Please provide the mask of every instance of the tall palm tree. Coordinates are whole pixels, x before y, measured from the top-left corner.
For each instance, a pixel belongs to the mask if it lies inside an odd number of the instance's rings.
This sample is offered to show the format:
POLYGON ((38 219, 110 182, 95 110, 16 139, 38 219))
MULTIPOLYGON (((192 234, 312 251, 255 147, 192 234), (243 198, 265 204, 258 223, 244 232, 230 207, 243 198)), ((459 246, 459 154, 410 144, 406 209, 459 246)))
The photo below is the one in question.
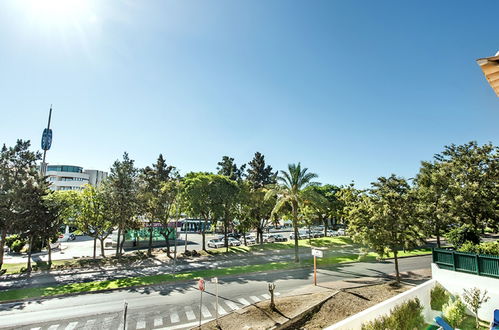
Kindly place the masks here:
POLYGON ((299 210, 303 203, 311 197, 304 189, 312 185, 317 185, 318 183, 311 181, 319 176, 315 173, 307 172, 309 168, 301 168, 301 163, 296 164, 288 164, 288 171, 280 171, 280 174, 277 179, 278 184, 267 192, 266 198, 269 198, 274 195, 277 196, 277 202, 271 214, 274 214, 286 206, 291 208, 291 212, 294 232, 295 248, 295 262, 299 262, 298 245, 298 224, 299 210))

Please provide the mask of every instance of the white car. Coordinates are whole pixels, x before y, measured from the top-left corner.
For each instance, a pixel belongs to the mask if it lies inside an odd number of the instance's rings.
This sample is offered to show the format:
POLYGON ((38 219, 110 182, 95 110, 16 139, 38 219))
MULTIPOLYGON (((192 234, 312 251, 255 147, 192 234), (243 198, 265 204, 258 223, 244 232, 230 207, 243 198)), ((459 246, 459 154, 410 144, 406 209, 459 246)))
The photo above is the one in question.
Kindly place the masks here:
POLYGON ((338 232, 338 236, 345 236, 346 234, 345 230, 343 229, 339 229, 338 232))
POLYGON ((252 245, 256 244, 256 240, 254 236, 248 235, 245 237, 246 241, 247 246, 248 245, 252 245))
POLYGON ((76 239, 76 236, 72 233, 64 233, 59 235, 58 242, 63 242, 72 241, 76 239))
POLYGON ((241 244, 242 243, 238 240, 232 237, 228 237, 228 242, 229 246, 240 246, 241 244))
POLYGON ((327 236, 331 237, 336 236, 338 236, 338 232, 333 230, 328 230, 327 232, 327 236))
POLYGON ((263 242, 266 243, 274 243, 275 241, 275 239, 273 235, 269 234, 263 234, 263 242))
POLYGON ((207 247, 218 248, 224 247, 224 242, 218 239, 211 239, 213 240, 209 240, 207 245, 209 246, 207 247))

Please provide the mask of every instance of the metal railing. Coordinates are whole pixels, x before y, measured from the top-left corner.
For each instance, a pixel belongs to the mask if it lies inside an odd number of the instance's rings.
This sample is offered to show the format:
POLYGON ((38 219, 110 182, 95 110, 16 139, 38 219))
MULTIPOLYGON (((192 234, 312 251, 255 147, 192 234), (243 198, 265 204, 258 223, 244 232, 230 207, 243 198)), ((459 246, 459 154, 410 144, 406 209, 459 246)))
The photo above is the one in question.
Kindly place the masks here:
POLYGON ((483 255, 466 252, 461 252, 445 249, 435 248, 432 249, 433 263, 437 264, 440 268, 461 272, 470 273, 482 276, 487 276, 499 278, 499 256, 491 255, 483 255))

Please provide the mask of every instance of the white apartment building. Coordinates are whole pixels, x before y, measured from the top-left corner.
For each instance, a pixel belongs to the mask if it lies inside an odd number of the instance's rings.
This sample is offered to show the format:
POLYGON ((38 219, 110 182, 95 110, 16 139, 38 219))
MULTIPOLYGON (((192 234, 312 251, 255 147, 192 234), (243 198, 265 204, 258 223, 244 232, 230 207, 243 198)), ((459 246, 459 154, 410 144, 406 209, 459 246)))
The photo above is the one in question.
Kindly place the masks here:
POLYGON ((48 165, 47 168, 46 174, 53 190, 79 190, 83 189, 85 184, 89 184, 95 186, 97 186, 107 177, 108 173, 103 171, 95 170, 84 170, 82 167, 70 165, 48 165))

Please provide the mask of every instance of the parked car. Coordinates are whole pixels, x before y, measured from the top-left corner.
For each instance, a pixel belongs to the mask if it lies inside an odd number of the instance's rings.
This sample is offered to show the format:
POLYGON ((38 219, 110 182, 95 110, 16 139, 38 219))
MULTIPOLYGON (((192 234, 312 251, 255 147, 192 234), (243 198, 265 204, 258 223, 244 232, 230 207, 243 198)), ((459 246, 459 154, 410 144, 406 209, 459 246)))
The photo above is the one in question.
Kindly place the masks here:
MULTIPOLYGON (((307 232, 303 231, 299 231, 298 234, 298 239, 306 239, 310 237, 310 236, 307 232)), ((293 240, 294 240, 294 233, 291 233, 290 235, 290 239, 293 240)))
POLYGON ((320 231, 312 231, 311 234, 312 237, 317 238, 324 237, 324 233, 320 231))
POLYGON ((268 234, 263 234, 263 242, 266 243, 271 243, 275 242, 275 240, 274 235, 268 234))
POLYGON ((60 234, 58 240, 59 242, 63 242, 72 241, 76 239, 76 236, 72 233, 63 233, 65 234, 60 234))
POLYGON ((243 236, 241 234, 237 233, 228 233, 227 235, 228 237, 232 237, 237 240, 241 240, 239 239, 243 236))
POLYGON ((341 227, 338 231, 338 236, 345 236, 346 234, 345 230, 342 228, 341 227))
POLYGON ((218 248, 224 247, 224 242, 222 240, 218 239, 211 239, 213 240, 209 240, 207 245, 209 246, 207 247, 218 248))
POLYGON ((256 239, 255 237, 251 235, 248 235, 244 238, 246 238, 246 244, 248 245, 252 245, 256 244, 256 239))
POLYGON ((288 239, 284 236, 281 234, 273 234, 273 236, 276 242, 286 242, 288 239))
POLYGON ((229 246, 240 246, 241 244, 241 242, 233 237, 228 237, 228 242, 229 246))
POLYGON ((334 236, 338 236, 338 232, 334 230, 328 230, 327 232, 327 236, 332 237, 334 236))

